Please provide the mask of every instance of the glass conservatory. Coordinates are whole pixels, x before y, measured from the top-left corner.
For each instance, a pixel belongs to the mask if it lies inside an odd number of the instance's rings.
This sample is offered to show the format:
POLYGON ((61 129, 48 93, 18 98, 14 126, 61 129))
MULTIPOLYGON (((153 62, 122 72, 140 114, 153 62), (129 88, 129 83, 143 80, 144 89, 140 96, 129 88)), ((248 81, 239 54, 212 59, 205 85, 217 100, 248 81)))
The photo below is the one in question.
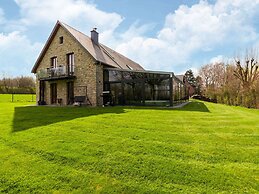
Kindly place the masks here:
POLYGON ((186 95, 185 86, 183 82, 176 77, 175 77, 173 73, 169 72, 140 71, 125 70, 112 68, 104 68, 104 74, 103 99, 104 105, 147 105, 168 106, 172 106, 186 99, 186 95))

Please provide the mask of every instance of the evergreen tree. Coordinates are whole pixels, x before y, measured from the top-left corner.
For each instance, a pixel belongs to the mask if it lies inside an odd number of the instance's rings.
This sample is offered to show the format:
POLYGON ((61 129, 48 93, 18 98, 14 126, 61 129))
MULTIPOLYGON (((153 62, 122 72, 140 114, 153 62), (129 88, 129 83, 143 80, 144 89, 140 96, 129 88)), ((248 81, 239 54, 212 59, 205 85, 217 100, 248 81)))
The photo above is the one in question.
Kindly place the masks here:
POLYGON ((185 79, 191 86, 196 87, 196 78, 195 78, 192 70, 190 69, 191 70, 187 70, 185 74, 185 79))

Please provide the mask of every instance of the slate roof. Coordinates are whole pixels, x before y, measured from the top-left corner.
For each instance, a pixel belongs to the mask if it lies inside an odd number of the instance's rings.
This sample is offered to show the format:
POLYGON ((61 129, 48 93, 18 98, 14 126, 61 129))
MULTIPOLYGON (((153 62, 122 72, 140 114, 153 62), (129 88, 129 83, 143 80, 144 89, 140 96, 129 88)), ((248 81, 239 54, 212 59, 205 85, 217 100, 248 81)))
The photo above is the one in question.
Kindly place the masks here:
POLYGON ((56 33, 60 26, 61 27, 62 27, 70 33, 75 40, 76 41, 88 52, 92 55, 95 60, 107 65, 113 67, 121 69, 134 70, 144 70, 144 68, 142 67, 137 63, 110 48, 100 43, 99 44, 95 44, 90 37, 62 22, 58 21, 57 22, 48 39, 37 60, 31 72, 36 74, 36 70, 48 48, 56 33))

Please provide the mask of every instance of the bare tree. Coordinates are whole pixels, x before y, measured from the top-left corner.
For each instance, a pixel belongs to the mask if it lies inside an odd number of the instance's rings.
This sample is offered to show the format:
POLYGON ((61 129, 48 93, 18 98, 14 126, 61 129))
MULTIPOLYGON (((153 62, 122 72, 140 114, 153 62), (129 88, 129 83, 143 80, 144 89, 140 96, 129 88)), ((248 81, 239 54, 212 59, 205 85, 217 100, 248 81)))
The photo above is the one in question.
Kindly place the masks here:
POLYGON ((34 93, 35 89, 35 82, 34 78, 27 76, 23 76, 19 77, 12 78, 8 77, 3 77, 3 79, 0 79, 0 88, 2 93, 17 93, 15 92, 22 93, 34 93))
POLYGON ((2 80, 3 86, 6 92, 9 93, 9 88, 11 88, 11 79, 9 78, 5 78, 5 76, 2 80))
POLYGON ((225 64, 223 63, 215 63, 213 64, 208 64, 202 67, 199 72, 199 75, 202 79, 203 80, 205 89, 216 90, 224 85, 225 66, 225 64))
POLYGON ((253 108, 259 108, 259 68, 258 59, 255 50, 251 50, 246 53, 245 57, 241 57, 237 58, 229 64, 221 63, 212 64, 208 64, 202 67, 199 72, 203 82, 203 94, 207 97, 212 98, 216 98, 218 102, 233 105, 240 105, 253 108))
POLYGON ((234 71, 234 75, 241 81, 243 88, 248 90, 251 89, 252 86, 258 77, 259 69, 258 62, 253 58, 251 58, 246 60, 244 65, 241 65, 241 61, 240 60, 236 60, 236 70, 234 71))
POLYGON ((22 76, 17 78, 18 86, 18 87, 22 88, 29 87, 35 87, 35 81, 32 77, 26 76, 22 76))

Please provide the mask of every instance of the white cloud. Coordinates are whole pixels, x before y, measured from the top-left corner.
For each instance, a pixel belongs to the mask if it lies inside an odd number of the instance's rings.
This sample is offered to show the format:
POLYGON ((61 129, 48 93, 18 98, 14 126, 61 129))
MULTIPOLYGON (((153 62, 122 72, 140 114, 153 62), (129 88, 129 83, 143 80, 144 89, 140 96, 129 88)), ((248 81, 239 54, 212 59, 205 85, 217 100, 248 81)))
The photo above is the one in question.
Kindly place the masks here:
POLYGON ((190 7, 183 5, 178 8, 175 12, 171 13, 166 16, 164 26, 158 33, 157 37, 152 38, 136 36, 131 32, 133 35, 131 38, 127 37, 127 41, 117 46, 117 50, 138 61, 148 69, 161 69, 169 71, 183 71, 180 69, 196 68, 198 67, 193 67, 191 62, 197 53, 203 53, 212 52, 220 48, 229 48, 234 50, 245 44, 249 44, 258 39, 259 35, 252 23, 253 20, 256 19, 257 10, 259 9, 259 0, 249 0, 245 1, 241 0, 219 0, 214 4, 210 4, 206 1, 202 1, 190 7))
POLYGON ((139 36, 143 36, 147 31, 152 29, 154 27, 153 24, 148 24, 140 25, 138 21, 137 21, 133 23, 125 33, 121 34, 120 35, 120 39, 121 37, 124 41, 129 40, 133 37, 139 36))
POLYGON ((134 37, 129 41, 121 44, 115 49, 122 53, 123 53, 129 57, 136 60, 137 61, 141 64, 150 64, 153 66, 146 66, 146 68, 155 70, 159 70, 165 65, 165 61, 171 60, 169 58, 165 59, 166 58, 161 58, 161 56, 167 55, 168 50, 167 45, 166 43, 155 38, 150 38, 134 37))
POLYGON ((248 12, 255 12, 256 10, 256 6, 258 5, 259 1, 259 0, 224 0, 217 0, 217 4, 216 2, 214 9, 216 13, 229 13, 234 11, 238 11, 239 13, 240 7, 243 11, 248 12))
POLYGON ((212 64, 217 63, 224 62, 224 56, 223 55, 219 55, 210 59, 210 63, 214 63, 212 64))
POLYGON ((29 75, 36 56, 40 53, 40 48, 42 48, 42 44, 38 43, 31 43, 26 36, 22 35, 19 31, 15 31, 8 34, 6 34, 0 33, 0 59, 1 71, 0 73, 3 73, 9 75, 29 75))
POLYGON ((20 11, 20 18, 16 20, 12 20, 6 21, 4 18, 4 12, 0 7, 0 24, 3 23, 3 29, 0 29, 0 73, 4 72, 8 75, 17 75, 24 74, 28 75, 40 51, 45 43, 32 43, 32 36, 36 36, 37 32, 42 33, 42 31, 51 28, 56 21, 60 20, 84 32, 89 32, 94 27, 99 28, 103 34, 113 34, 113 32, 123 20, 123 17, 115 13, 108 13, 100 10, 93 4, 83 0, 32 0, 15 0, 16 3, 20 11), (8 32, 5 34, 1 33, 2 32, 8 32))
POLYGON ((6 22, 4 18, 4 12, 0 9, 0 24, 4 22, 9 30, 9 34, 0 34, 0 58, 0 62, 2 66, 10 72, 25 67, 24 72, 28 73, 39 53, 40 44, 31 42, 29 36, 26 36, 26 30, 37 33, 37 30, 49 28, 54 24, 56 20, 60 20, 78 29, 87 34, 92 27, 97 27, 100 32, 100 41, 109 45, 113 48, 138 62, 147 69, 158 70, 173 71, 177 73, 185 71, 190 68, 194 71, 198 70, 200 64, 197 60, 204 62, 204 59, 196 59, 201 54, 202 57, 215 52, 215 59, 210 59, 214 56, 207 56, 206 62, 219 59, 221 54, 225 56, 224 52, 217 53, 217 51, 223 48, 233 49, 232 53, 246 45, 259 43, 259 37, 258 32, 254 26, 254 21, 259 17, 259 0, 218 0, 213 4, 203 0, 192 6, 183 5, 173 12, 168 14, 165 18, 164 25, 162 29, 158 31, 156 36, 152 37, 145 36, 146 32, 153 29, 154 25, 150 24, 139 25, 138 21, 131 25, 128 30, 119 34, 117 30, 124 18, 116 13, 109 13, 98 9, 96 5, 88 1, 82 0, 14 0, 20 9, 20 14, 21 18, 17 21, 6 22))
POLYGON ((95 5, 82 0, 43 0, 14 0, 20 8, 21 16, 21 22, 27 25, 32 25, 53 24, 55 21, 60 20, 67 23, 72 24, 77 27, 80 26, 84 30, 88 31, 93 27, 99 28, 103 31, 115 30, 122 21, 124 19, 119 15, 115 13, 108 13, 97 9, 95 5))
POLYGON ((136 21, 125 31, 123 33, 119 33, 113 30, 107 31, 100 33, 100 38, 101 42, 108 45, 113 48, 115 48, 119 45, 122 44, 121 47, 123 47, 123 44, 132 40, 132 38, 136 39, 134 40, 133 40, 135 43, 139 40, 143 38, 145 33, 154 28, 154 24, 147 24, 141 25, 140 26, 139 21, 136 21), (139 37, 140 39, 137 38, 139 37))

